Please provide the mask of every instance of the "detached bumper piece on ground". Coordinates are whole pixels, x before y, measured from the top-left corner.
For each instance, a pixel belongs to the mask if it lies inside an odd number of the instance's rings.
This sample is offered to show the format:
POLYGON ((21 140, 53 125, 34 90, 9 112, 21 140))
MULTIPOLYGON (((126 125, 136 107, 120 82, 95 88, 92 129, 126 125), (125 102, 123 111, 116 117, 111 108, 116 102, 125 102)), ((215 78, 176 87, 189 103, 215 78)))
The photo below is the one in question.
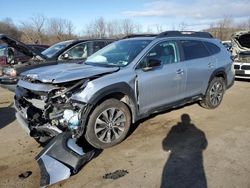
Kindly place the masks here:
POLYGON ((88 162, 91 160, 97 151, 96 149, 90 147, 88 148, 83 148, 77 145, 76 140, 71 138, 71 134, 67 133, 62 133, 57 136, 50 141, 48 145, 44 148, 36 158, 40 168, 41 172, 41 179, 40 186, 44 187, 66 179, 75 174, 88 162))

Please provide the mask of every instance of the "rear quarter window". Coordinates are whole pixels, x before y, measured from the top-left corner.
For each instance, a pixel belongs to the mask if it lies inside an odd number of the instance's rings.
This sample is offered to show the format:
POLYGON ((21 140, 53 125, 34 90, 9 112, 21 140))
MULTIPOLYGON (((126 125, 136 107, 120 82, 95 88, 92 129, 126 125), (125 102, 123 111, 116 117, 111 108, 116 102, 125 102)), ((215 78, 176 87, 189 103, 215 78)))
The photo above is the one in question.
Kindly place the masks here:
POLYGON ((211 55, 214 55, 220 52, 220 48, 216 45, 210 42, 204 42, 205 45, 209 51, 211 55))
POLYGON ((183 40, 179 42, 181 42, 181 45, 183 49, 185 60, 189 60, 193 59, 206 57, 210 55, 208 51, 201 41, 189 40, 183 40))

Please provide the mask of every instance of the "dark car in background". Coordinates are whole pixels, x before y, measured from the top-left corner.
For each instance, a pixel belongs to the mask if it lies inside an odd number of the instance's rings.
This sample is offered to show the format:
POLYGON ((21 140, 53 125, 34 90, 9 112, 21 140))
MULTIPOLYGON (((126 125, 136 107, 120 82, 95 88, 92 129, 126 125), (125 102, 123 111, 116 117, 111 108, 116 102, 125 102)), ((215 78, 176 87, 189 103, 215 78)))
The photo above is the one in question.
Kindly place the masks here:
POLYGON ((71 63, 82 62, 86 60, 88 56, 89 56, 100 49, 114 41, 114 39, 82 39, 70 40, 57 43, 43 51, 41 53, 33 48, 30 47, 5 35, 0 35, 0 40, 6 43, 10 46, 20 51, 26 55, 32 58, 30 61, 20 64, 14 64, 7 66, 9 67, 4 67, 3 71, 3 75, 0 80, 1 84, 17 84, 18 76, 23 72, 31 69, 49 65, 54 65, 60 63, 71 63))
MULTIPOLYGON (((1 45, 0 46, 0 75, 2 75, 2 68, 5 66, 16 64, 21 64, 26 62, 30 60, 32 58, 28 56, 19 51, 14 48, 7 46, 9 45, 3 44, 1 45)), ((30 44, 26 46, 28 46, 38 51, 38 52, 42 52, 43 51, 49 47, 48 45, 30 44)))

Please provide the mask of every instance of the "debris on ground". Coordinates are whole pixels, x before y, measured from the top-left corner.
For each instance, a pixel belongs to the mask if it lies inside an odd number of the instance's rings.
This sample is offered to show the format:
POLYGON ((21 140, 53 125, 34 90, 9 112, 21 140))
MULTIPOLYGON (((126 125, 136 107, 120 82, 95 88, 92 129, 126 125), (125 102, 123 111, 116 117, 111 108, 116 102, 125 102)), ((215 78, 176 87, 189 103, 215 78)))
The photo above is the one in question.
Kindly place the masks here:
POLYGON ((114 172, 105 174, 103 177, 105 179, 113 179, 114 180, 124 176, 128 174, 129 172, 126 170, 117 170, 114 172))
POLYGON ((28 178, 32 173, 32 171, 27 171, 23 173, 22 173, 18 176, 20 180, 21 179, 22 180, 28 178))

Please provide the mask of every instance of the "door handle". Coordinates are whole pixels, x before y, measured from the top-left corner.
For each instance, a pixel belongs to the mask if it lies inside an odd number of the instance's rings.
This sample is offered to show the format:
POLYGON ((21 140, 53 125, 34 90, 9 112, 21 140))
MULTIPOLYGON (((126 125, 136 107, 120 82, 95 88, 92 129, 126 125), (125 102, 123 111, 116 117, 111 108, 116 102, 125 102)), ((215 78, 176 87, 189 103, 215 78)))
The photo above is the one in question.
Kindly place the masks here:
POLYGON ((208 67, 210 68, 213 68, 214 67, 214 63, 210 63, 212 62, 208 63, 208 67))
POLYGON ((184 71, 183 69, 178 69, 176 72, 176 74, 181 75, 185 72, 184 71))

